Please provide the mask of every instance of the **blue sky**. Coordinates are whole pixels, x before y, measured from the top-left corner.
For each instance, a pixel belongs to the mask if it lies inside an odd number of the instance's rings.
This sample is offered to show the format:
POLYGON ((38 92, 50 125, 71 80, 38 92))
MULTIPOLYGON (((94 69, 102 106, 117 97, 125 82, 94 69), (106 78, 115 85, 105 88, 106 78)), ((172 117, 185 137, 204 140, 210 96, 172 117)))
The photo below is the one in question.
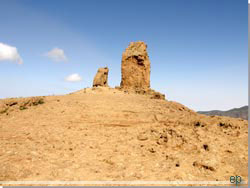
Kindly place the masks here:
POLYGON ((215 109, 224 110, 249 104, 248 103, 248 39, 247 0, 125 0, 76 0, 72 1, 54 0, 0 0, 0 43, 5 51, 12 49, 10 58, 10 53, 0 51, 0 98, 60 94, 66 94, 83 88, 92 86, 92 82, 98 67, 108 66, 110 70, 109 75, 109 85, 113 87, 118 86, 121 80, 121 55, 130 42, 140 40, 146 42, 151 63, 151 88, 166 94, 167 99, 179 102, 194 110, 210 110, 215 109), (64 80, 72 73, 78 82, 68 82, 64 80), (50 54, 55 52, 59 57, 57 61, 50 54), (64 59, 60 56, 60 52, 64 55, 64 59))

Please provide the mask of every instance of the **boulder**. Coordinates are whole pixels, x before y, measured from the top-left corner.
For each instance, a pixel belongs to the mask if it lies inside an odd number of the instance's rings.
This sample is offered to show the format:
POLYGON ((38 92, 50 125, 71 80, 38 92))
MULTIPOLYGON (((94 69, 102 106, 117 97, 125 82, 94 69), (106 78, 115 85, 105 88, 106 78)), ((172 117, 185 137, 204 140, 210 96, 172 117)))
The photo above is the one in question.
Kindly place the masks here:
POLYGON ((99 68, 98 71, 95 76, 93 82, 93 87, 102 86, 108 86, 108 75, 109 69, 106 67, 102 68, 99 68))
POLYGON ((131 89, 148 90, 150 87, 150 63, 147 51, 147 46, 144 42, 140 41, 136 42, 131 42, 127 49, 123 52, 122 57, 122 63, 121 70, 122 78, 121 83, 120 85, 122 89, 131 89))

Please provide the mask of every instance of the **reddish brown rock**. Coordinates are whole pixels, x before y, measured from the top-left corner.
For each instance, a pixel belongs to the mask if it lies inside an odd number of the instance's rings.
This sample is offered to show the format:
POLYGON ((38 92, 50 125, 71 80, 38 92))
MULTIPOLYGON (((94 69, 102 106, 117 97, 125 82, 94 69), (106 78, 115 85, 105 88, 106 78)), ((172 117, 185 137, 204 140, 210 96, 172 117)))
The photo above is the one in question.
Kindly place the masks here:
POLYGON ((121 66, 122 75, 121 88, 126 89, 137 89, 148 90, 150 87, 150 63, 147 51, 147 45, 143 42, 140 41, 136 42, 131 42, 129 46, 122 55, 122 68, 121 66))
POLYGON ((108 75, 109 69, 106 67, 102 68, 99 68, 97 74, 96 74, 94 79, 93 82, 93 87, 102 86, 108 86, 108 75))

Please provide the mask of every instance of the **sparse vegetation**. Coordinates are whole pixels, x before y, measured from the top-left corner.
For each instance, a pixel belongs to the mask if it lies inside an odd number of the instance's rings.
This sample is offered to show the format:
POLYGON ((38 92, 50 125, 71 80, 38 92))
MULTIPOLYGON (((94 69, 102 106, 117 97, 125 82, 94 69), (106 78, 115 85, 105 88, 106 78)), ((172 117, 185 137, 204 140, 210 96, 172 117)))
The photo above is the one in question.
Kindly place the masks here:
POLYGON ((36 106, 40 104, 43 104, 44 102, 45 101, 41 98, 42 99, 38 99, 38 100, 33 102, 32 105, 36 106))
POLYGON ((8 110, 8 108, 4 108, 6 109, 0 111, 0 114, 3 114, 7 112, 8 110))
POLYGON ((28 108, 25 106, 20 106, 19 108, 20 110, 24 110, 28 108))
POLYGON ((28 108, 27 106, 36 106, 40 104, 44 104, 44 99, 43 98, 39 98, 35 97, 37 98, 32 98, 28 100, 23 102, 23 106, 22 104, 19 108, 20 110, 24 110, 28 108))
POLYGON ((0 114, 4 114, 8 112, 8 113, 14 111, 25 110, 32 106, 36 106, 45 103, 44 98, 38 97, 32 97, 30 98, 10 98, 6 100, 2 101, 1 100, 0 109, 0 114))

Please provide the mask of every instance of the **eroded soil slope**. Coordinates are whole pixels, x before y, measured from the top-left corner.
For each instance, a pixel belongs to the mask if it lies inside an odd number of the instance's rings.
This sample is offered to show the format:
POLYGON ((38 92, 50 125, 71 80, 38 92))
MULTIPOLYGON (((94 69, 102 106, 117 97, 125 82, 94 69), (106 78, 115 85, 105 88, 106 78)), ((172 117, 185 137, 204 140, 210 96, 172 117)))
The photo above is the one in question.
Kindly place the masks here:
POLYGON ((171 101, 151 99, 144 95, 132 94, 126 94, 118 90, 106 88, 98 88, 94 90, 86 89, 72 94, 61 96, 51 96, 36 98, 25 98, 0 100, 1 109, 0 118, 0 181, 15 180, 169 180, 211 180, 228 181, 231 175, 240 175, 247 181, 248 169, 248 136, 247 121, 228 117, 212 117, 198 114, 182 105, 171 101))

